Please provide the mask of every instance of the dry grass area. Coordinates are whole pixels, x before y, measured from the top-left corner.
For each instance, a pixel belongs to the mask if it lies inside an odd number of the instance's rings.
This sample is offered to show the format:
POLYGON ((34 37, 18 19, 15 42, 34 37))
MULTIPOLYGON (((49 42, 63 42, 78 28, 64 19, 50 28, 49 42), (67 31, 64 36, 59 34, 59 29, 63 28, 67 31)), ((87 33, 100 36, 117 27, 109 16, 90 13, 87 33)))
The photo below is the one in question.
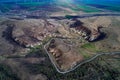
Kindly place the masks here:
MULTIPOLYGON (((110 25, 106 28, 103 28, 101 31, 106 33, 106 37, 102 40, 95 43, 96 44, 96 48, 97 47, 102 51, 110 52, 115 51, 120 51, 120 34, 119 36, 120 32, 120 21, 116 18, 118 17, 114 18, 116 17, 110 17, 111 22, 112 21, 110 25)), ((119 16, 118 18, 120 18, 119 16)))
POLYGON ((12 31, 12 27, 10 26, 4 25, 4 23, 3 25, 4 21, 8 24, 10 24, 10 22, 7 22, 7 19, 2 19, 4 20, 0 21, 0 55, 6 56, 15 55, 19 55, 20 52, 20 55, 23 55, 29 51, 27 49, 20 46, 16 43, 14 41, 11 36, 12 31))
POLYGON ((119 21, 120 17, 119 16, 115 17, 117 16, 98 16, 100 17, 96 16, 98 17, 93 17, 80 19, 83 23, 84 21, 84 26, 85 24, 88 28, 92 29, 91 28, 97 29, 99 26, 103 27, 99 30, 102 32, 106 34, 104 38, 99 40, 95 42, 94 43, 96 48, 100 51, 105 52, 120 51, 120 34, 119 36, 120 32, 120 19, 119 21))
POLYGON ((84 58, 83 57, 80 53, 79 55, 79 51, 78 53, 76 49, 72 44, 71 46, 68 42, 67 44, 67 40, 66 40, 55 38, 56 39, 52 39, 48 45, 48 48, 47 48, 50 55, 52 55, 52 57, 57 66, 61 69, 59 70, 67 70, 75 66, 76 65, 78 64, 76 63, 83 61, 84 58))
MULTIPOLYGON (((107 35, 102 39, 98 40, 94 42, 88 42, 81 38, 81 36, 77 33, 76 32, 69 29, 67 22, 71 21, 69 20, 59 20, 57 21, 49 19, 48 22, 50 22, 49 26, 44 27, 45 25, 44 20, 36 19, 28 19, 15 21, 14 23, 15 25, 14 30, 12 33, 11 21, 1 21, 0 24, 0 55, 7 56, 12 56, 17 55, 18 57, 24 55, 28 54, 28 48, 25 48, 16 43, 12 38, 11 40, 11 35, 14 34, 14 39, 15 37, 19 38, 23 37, 22 40, 25 41, 24 37, 29 37, 30 41, 33 40, 33 44, 34 43, 37 43, 32 39, 36 39, 39 41, 37 42, 42 42, 42 40, 38 40, 42 38, 44 41, 44 37, 42 37, 41 33, 45 35, 57 36, 59 36, 62 38, 72 38, 70 39, 61 39, 55 38, 55 41, 50 41, 47 48, 45 48, 49 50, 48 51, 57 67, 62 70, 67 70, 74 67, 79 62, 83 62, 81 61, 89 59, 91 58, 99 52, 105 52, 120 51, 120 21, 119 19, 120 17, 91 17, 93 18, 88 18, 80 19, 84 24, 86 26, 89 28, 92 28, 97 29, 99 25, 100 26, 104 27, 100 29, 102 33, 103 32, 107 35), (10 24, 8 25, 3 25, 3 22, 5 22, 5 24, 10 24), (51 23, 52 24, 54 25, 52 29, 51 23), (30 34, 35 33, 32 35, 30 34)), ((31 58, 22 59, 24 63, 26 61, 32 64, 38 63, 42 61, 41 59, 31 58)), ((37 79, 40 75, 37 75, 36 78, 37 79)), ((10 63, 15 63, 16 62, 11 62, 10 60, 10 63)), ((31 79, 32 79, 35 77, 33 76, 31 79)), ((13 66, 12 64, 10 65, 13 66)))
MULTIPOLYGON (((83 24, 87 26, 87 27, 96 29, 101 26, 102 28, 99 30, 105 34, 103 38, 102 39, 102 35, 101 37, 98 41, 92 42, 82 42, 82 43, 79 41, 83 39, 77 40, 77 39, 75 40, 71 39, 70 41, 74 43, 75 44, 70 44, 69 41, 65 40, 57 39, 56 38, 55 43, 50 42, 48 50, 51 55, 52 53, 52 57, 56 64, 57 65, 61 68, 59 69, 66 70, 74 66, 75 64, 76 66, 76 63, 84 60, 89 59, 95 55, 96 54, 100 52, 105 52, 120 51, 120 40, 119 36, 120 30, 120 26, 118 18, 114 17, 107 17, 104 16, 100 17, 95 17, 87 19, 81 19, 81 21, 85 23, 83 24), (52 48, 51 47, 51 43, 52 44, 55 44, 53 45, 55 46, 52 45, 54 48, 52 48)), ((59 32, 63 33, 64 36, 64 34, 69 36, 70 35, 76 37, 75 34, 77 33, 74 33, 74 35, 70 34, 72 33, 68 31, 70 30, 65 27, 64 28, 64 29, 59 27, 59 32), (65 30, 67 31, 64 31, 65 30)))

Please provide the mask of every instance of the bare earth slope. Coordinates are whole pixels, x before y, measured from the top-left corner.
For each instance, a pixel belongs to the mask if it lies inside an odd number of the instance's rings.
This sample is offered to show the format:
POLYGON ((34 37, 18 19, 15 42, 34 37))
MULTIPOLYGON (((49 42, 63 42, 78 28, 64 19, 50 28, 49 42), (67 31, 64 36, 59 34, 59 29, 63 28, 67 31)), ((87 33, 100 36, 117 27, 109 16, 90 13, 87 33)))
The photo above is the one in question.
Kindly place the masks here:
MULTIPOLYGON (((55 66, 61 71, 67 71, 73 68, 79 64, 90 59, 96 55, 100 54, 104 52, 115 52, 120 51, 120 24, 119 16, 117 17, 109 16, 107 17, 104 16, 100 17, 94 17, 78 19, 64 19, 60 20, 50 19, 28 19, 20 20, 8 19, 4 19, 0 21, 0 63, 5 63, 13 69, 15 68, 16 70, 13 70, 17 75, 19 78, 21 73, 26 74, 20 79, 23 80, 29 75, 29 79, 27 78, 29 80, 36 80, 43 76, 45 78, 42 80, 47 80, 47 77, 52 80, 62 80, 55 77, 51 78, 51 75, 46 72, 42 71, 47 69, 47 68, 51 69, 50 72, 55 71, 53 67, 51 67, 50 62, 46 56, 51 55, 49 57, 54 65, 55 66), (55 43, 50 41, 55 39, 55 43), (20 68, 22 69, 19 69, 19 66, 24 66, 20 68), (17 70, 20 70, 22 72, 17 72, 17 70), (37 71, 33 74, 31 73, 35 71, 37 71), (13 65, 9 63, 14 63, 13 65), (45 64, 49 62, 50 64, 45 64)), ((102 57, 103 63, 100 61, 99 65, 95 62, 98 66, 96 67, 95 68, 94 61, 93 59, 93 63, 90 63, 89 68, 91 65, 94 66, 93 71, 91 68, 90 71, 96 72, 98 67, 103 64, 104 66, 104 62, 105 60, 105 65, 109 62, 104 59, 107 57, 102 57)), ((107 56, 111 59, 115 59, 116 64, 117 63, 120 61, 116 58, 120 59, 119 55, 117 55, 113 57, 111 56, 107 56)), ((87 63, 84 64, 80 66, 87 66, 87 63)), ((104 67, 101 67, 101 70, 98 71, 104 70, 104 67)), ((113 66, 117 64, 113 65, 112 64, 114 63, 109 63, 113 66)), ((83 74, 88 74, 86 73, 85 73, 83 70, 83 74)), ((55 75, 56 74, 52 73, 51 74, 55 76, 55 75)), ((105 78, 105 74, 108 74, 106 72, 104 75, 105 78)), ((64 78, 62 78, 66 80, 68 79, 64 78)), ((99 78, 97 80, 101 79, 103 78, 99 78)), ((98 72, 100 76, 101 71, 100 74, 99 72, 98 72)), ((111 68, 110 71, 112 70, 111 68)), ((82 73, 81 76, 82 78, 82 73)), ((118 78, 117 76, 116 79, 118 78)), ((80 79, 75 79, 78 80, 80 79)))

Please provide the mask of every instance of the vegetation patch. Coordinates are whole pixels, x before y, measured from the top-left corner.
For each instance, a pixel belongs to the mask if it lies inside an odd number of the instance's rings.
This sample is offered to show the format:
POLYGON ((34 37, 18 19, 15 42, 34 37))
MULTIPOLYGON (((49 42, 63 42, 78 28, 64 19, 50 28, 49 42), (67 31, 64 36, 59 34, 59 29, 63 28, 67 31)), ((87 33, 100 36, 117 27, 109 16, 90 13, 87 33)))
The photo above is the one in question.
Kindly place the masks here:
POLYGON ((13 73, 11 69, 6 65, 2 64, 0 64, 0 80, 20 80, 17 76, 17 75, 13 73))

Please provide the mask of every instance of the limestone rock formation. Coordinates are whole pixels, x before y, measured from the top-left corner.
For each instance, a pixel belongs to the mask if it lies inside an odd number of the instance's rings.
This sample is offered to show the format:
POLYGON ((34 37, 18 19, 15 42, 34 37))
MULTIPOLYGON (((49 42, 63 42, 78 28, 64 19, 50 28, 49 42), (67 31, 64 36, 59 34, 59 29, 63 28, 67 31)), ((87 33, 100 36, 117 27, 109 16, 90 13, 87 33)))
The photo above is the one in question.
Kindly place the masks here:
POLYGON ((81 35, 79 36, 81 36, 85 39, 89 41, 93 41, 97 39, 98 39, 101 34, 98 29, 100 28, 94 29, 95 28, 91 28, 91 29, 86 27, 86 26, 83 25, 83 23, 76 19, 75 20, 74 19, 70 25, 69 23, 69 25, 70 28, 74 28, 77 33, 81 35))
POLYGON ((98 30, 92 29, 91 31, 91 35, 89 39, 89 41, 93 41, 97 39, 98 39, 101 34, 98 30))
POLYGON ((21 45, 25 46, 26 47, 31 47, 42 44, 42 42, 47 36, 51 36, 51 32, 52 33, 55 31, 56 27, 50 23, 44 20, 37 20, 31 19, 33 20, 25 20, 16 22, 14 29, 13 27, 12 35, 13 39, 21 45))
POLYGON ((35 19, 26 19, 24 20, 16 21, 16 23, 14 23, 14 27, 12 33, 12 37, 15 41, 21 45, 25 46, 26 47, 33 47, 37 45, 41 45, 43 41, 44 40, 48 37, 70 37, 67 35, 70 35, 70 31, 72 28, 74 32, 75 31, 74 35, 75 33, 79 34, 79 36, 84 38, 85 40, 89 41, 93 41, 97 39, 98 39, 101 34, 98 29, 97 27, 97 29, 91 28, 91 29, 85 26, 84 26, 82 22, 76 19, 74 20, 68 20, 69 24, 67 24, 67 25, 69 29, 66 29, 62 27, 65 25, 63 25, 57 21, 53 19, 37 19, 39 20, 35 19), (58 34, 57 32, 58 30, 58 34))

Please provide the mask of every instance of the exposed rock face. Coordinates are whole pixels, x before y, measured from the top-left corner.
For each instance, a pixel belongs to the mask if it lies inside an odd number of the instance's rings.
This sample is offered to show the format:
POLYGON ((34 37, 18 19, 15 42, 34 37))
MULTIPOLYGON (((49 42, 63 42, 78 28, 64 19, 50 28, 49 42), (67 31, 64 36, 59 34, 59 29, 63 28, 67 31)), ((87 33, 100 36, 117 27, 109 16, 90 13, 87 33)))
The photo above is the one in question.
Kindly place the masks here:
POLYGON ((91 30, 91 34, 89 40, 89 41, 93 41, 97 39, 98 39, 101 34, 98 30, 94 29, 91 30))
POLYGON ((75 45, 73 48, 73 45, 71 46, 68 41, 67 39, 65 39, 55 38, 51 40, 47 45, 46 47, 45 45, 46 50, 47 48, 48 54, 53 56, 52 59, 53 57, 53 62, 55 62, 55 64, 59 69, 60 70, 66 70, 64 71, 71 69, 71 67, 75 66, 77 63, 78 62, 82 61, 83 60, 83 56, 80 54, 77 53, 79 52, 74 49, 76 49, 75 45), (66 43, 67 42, 69 43, 66 43))
POLYGON ((55 33, 56 32, 58 27, 62 27, 60 26, 62 25, 53 19, 46 19, 48 20, 42 19, 26 19, 28 20, 15 21, 17 22, 13 24, 15 25, 12 32, 12 38, 21 45, 25 46, 26 47, 33 47, 37 45, 41 45, 43 41, 44 39, 45 41, 45 38, 49 37, 56 36, 55 33))
POLYGON ((78 33, 85 39, 89 41, 93 41, 99 38, 100 34, 99 30, 97 29, 90 29, 82 25, 84 24, 78 20, 73 20, 72 24, 68 25, 71 27, 69 28, 74 28, 77 32, 78 33))
MULTIPOLYGON (((26 46, 26 47, 31 46, 36 43, 38 42, 39 45, 39 40, 38 35, 41 35, 39 33, 36 33, 36 31, 30 27, 22 28, 20 28, 14 27, 12 34, 14 36, 12 36, 15 40, 16 41, 20 44, 26 46)), ((38 28, 38 30, 39 30, 39 29, 38 28)), ((41 37, 42 37, 43 36, 41 36, 41 37)))
POLYGON ((42 44, 42 42, 47 36, 51 36, 51 32, 52 33, 55 31, 56 27, 50 23, 44 20, 26 20, 28 21, 24 20, 23 21, 19 21, 15 24, 15 28, 14 26, 12 33, 12 36, 16 42, 17 42, 21 45, 25 46, 26 47, 33 47, 33 46, 42 44))
POLYGON ((69 33, 70 31, 69 30, 72 29, 74 29, 75 33, 79 34, 82 37, 86 40, 91 41, 93 41, 97 39, 100 35, 100 33, 98 29, 90 29, 84 26, 83 23, 78 20, 72 20, 70 21, 69 19, 69 23, 71 24, 68 24, 69 28, 68 30, 62 29, 62 24, 57 21, 56 21, 53 19, 46 19, 48 20, 38 19, 39 20, 35 19, 29 19, 25 20, 17 21, 18 22, 14 23, 14 27, 12 33, 12 38, 21 45, 25 46, 26 47, 33 47, 37 45, 41 45, 43 41, 43 39, 44 41, 46 37, 57 37, 55 36, 60 37, 69 37, 64 35, 68 34, 65 32, 67 31, 69 33), (60 33, 61 34, 56 33, 58 30, 60 33))

